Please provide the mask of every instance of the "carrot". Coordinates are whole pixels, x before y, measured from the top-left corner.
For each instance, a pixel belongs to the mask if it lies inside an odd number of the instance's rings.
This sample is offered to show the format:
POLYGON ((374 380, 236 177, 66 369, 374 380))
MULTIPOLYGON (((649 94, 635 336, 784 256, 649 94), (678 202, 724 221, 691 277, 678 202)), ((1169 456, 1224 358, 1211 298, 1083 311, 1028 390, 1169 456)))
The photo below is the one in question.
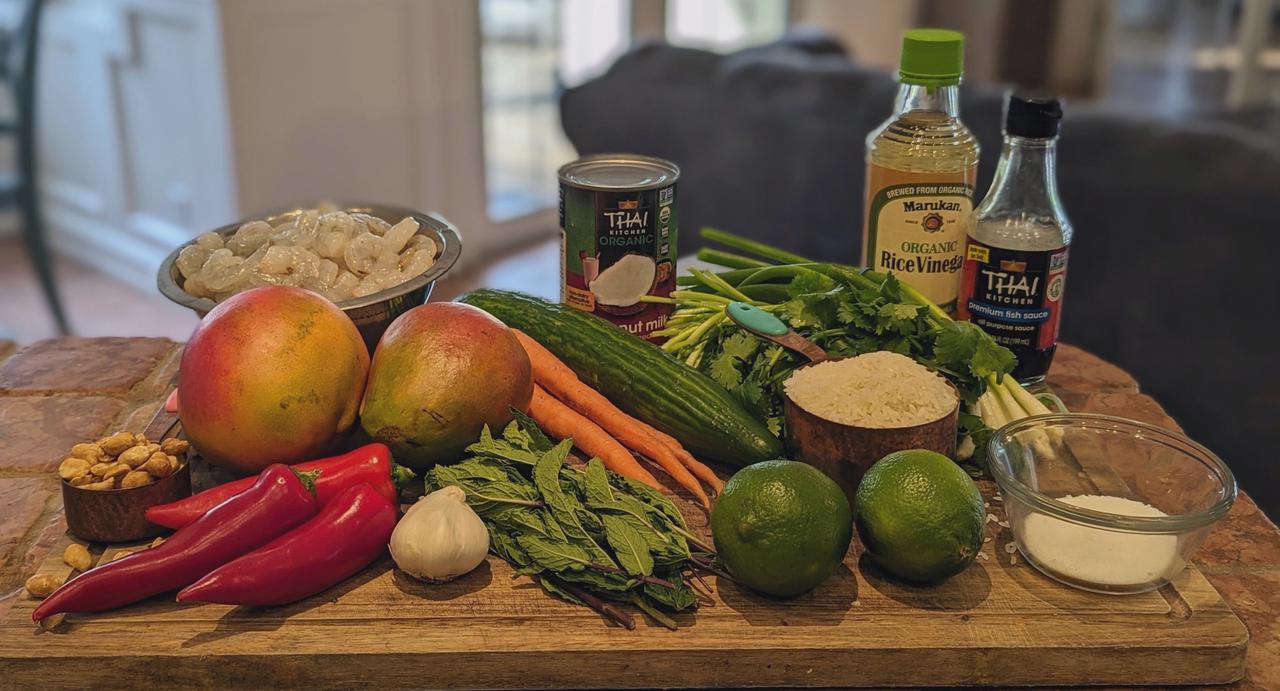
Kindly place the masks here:
POLYGON ((553 353, 539 342, 520 330, 513 327, 512 331, 525 350, 536 371, 539 367, 547 377, 553 372, 561 376, 567 376, 577 380, 577 374, 553 353))
POLYGON ((599 458, 607 468, 621 475, 646 484, 656 489, 662 489, 657 481, 635 458, 629 451, 597 425, 548 394, 541 386, 535 385, 530 410, 531 416, 546 432, 560 439, 572 438, 575 445, 586 453, 599 458))
POLYGON ((529 355, 537 383, 562 402, 598 425, 628 448, 653 460, 683 487, 696 497, 705 508, 710 509, 710 500, 698 481, 669 445, 654 435, 655 430, 621 411, 603 395, 581 382, 571 369, 540 344, 516 329, 516 335, 529 355))
POLYGON ((680 444, 677 439, 637 419, 636 423, 647 429, 651 435, 670 448, 689 470, 702 481, 709 485, 717 495, 722 492, 724 485, 723 481, 719 478, 713 470, 698 460, 680 444))

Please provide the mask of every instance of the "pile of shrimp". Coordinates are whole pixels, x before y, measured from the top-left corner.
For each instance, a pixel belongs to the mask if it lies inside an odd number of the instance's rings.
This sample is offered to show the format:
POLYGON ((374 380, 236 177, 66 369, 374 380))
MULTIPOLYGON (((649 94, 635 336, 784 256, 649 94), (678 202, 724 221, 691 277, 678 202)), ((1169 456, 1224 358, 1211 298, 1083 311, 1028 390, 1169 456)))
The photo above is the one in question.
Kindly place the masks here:
POLYGON ((262 220, 246 222, 228 237, 212 232, 202 235, 179 253, 175 263, 183 279, 182 288, 191 295, 220 301, 240 291, 263 285, 288 285, 310 289, 335 302, 363 297, 398 285, 427 271, 434 264, 439 248, 430 236, 418 233, 420 224, 408 216, 394 224, 365 213, 348 213, 331 206, 320 206, 274 226, 262 220))

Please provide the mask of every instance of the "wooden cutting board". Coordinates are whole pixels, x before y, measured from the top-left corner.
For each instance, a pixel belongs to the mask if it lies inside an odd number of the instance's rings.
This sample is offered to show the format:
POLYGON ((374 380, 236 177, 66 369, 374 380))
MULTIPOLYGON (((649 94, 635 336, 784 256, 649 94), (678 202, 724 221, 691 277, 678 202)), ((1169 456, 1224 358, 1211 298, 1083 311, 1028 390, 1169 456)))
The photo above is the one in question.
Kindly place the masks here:
MULTIPOLYGON (((889 581, 854 548, 838 574, 814 592, 791 601, 773 601, 714 578, 715 605, 676 617, 681 628, 673 633, 639 617, 636 631, 613 628, 591 610, 560 603, 495 558, 450 585, 429 586, 404 578, 386 559, 327 593, 287 608, 260 610, 209 605, 179 605, 161 598, 100 615, 74 615, 52 630, 39 633, 30 620, 34 602, 21 598, 0 624, 0 684, 18 688, 177 685, 211 687, 245 686, 534 688, 539 687, 846 686, 1004 684, 1160 684, 1229 682, 1242 676, 1248 631, 1195 567, 1158 592, 1120 598, 1072 590, 1045 577, 1007 551, 1010 530, 990 522, 982 557, 968 571, 936 588, 916 588, 889 581)), ((59 547, 39 572, 67 575, 59 547)), ((1004 518, 992 484, 982 484, 993 513, 1004 518)), ((108 560, 120 546, 94 551, 108 560)), ((687 516, 701 515, 685 503, 687 516)))

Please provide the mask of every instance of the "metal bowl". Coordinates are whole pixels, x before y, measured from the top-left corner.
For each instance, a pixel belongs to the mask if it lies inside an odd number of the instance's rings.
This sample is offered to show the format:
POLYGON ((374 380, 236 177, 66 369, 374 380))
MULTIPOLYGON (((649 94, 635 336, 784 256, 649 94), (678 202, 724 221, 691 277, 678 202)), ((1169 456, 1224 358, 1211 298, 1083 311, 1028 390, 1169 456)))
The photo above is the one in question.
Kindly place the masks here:
MULTIPOLYGON (((340 204, 338 209, 350 213, 365 213, 393 224, 406 217, 413 217, 420 225, 419 234, 430 234, 440 249, 435 263, 426 272, 399 285, 367 296, 336 303, 356 325, 371 352, 385 330, 399 315, 427 301, 435 282, 452 268, 461 253, 461 236, 454 226, 438 214, 420 212, 397 206, 378 204, 340 204)), ((175 264, 179 252, 185 247, 194 243, 194 239, 174 250, 161 264, 157 277, 157 286, 163 295, 174 302, 191 309, 202 318, 218 304, 211 299, 194 297, 181 289, 182 278, 175 264)), ((318 204, 307 207, 294 207, 244 219, 218 228, 213 231, 229 237, 244 223, 255 220, 264 220, 273 226, 293 218, 318 204)))

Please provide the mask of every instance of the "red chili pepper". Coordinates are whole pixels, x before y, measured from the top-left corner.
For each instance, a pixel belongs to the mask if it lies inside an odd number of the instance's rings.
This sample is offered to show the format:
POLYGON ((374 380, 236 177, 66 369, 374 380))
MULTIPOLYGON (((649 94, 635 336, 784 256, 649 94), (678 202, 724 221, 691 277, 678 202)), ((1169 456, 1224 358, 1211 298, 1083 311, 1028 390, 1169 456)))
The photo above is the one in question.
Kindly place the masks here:
POLYGON ((323 591, 359 572, 375 560, 385 550, 396 523, 396 506, 368 484, 362 484, 347 489, 325 506, 315 517, 264 546, 221 566, 178 593, 176 600, 240 605, 263 606, 288 604, 323 591))
POLYGON ((97 612, 123 606, 158 594, 183 588, 220 566, 267 543, 314 516, 319 508, 309 477, 295 472, 287 466, 279 464, 266 468, 251 487, 215 507, 197 521, 177 532, 160 545, 91 569, 58 588, 34 610, 32 617, 37 622, 53 614, 68 612, 97 612))
MULTIPOLYGON (((394 463, 387 445, 372 443, 341 455, 304 462, 293 466, 297 470, 306 472, 320 471, 315 483, 317 497, 321 505, 325 505, 341 492, 354 485, 367 483, 393 504, 398 504, 399 493, 398 484, 414 476, 411 471, 394 463)), ((152 523, 166 528, 177 529, 192 523, 214 506, 251 485, 255 481, 252 477, 226 483, 178 501, 151 507, 146 510, 145 518, 152 523)))

